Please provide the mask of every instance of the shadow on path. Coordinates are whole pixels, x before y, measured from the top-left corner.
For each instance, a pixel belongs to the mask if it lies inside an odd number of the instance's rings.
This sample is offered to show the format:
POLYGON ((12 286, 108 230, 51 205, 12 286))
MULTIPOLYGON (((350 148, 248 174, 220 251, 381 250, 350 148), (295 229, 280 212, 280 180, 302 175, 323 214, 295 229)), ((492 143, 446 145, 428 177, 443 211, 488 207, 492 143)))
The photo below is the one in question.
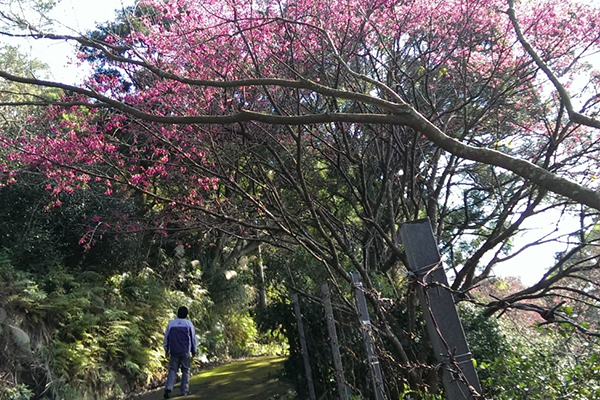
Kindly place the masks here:
MULTIPOLYGON (((180 400, 194 399, 199 400, 239 400, 246 399, 267 400, 271 398, 278 398, 284 395, 291 389, 290 385, 280 382, 278 378, 283 368, 285 357, 275 356, 265 356, 234 362, 201 372, 190 379, 190 395, 184 396, 179 395, 179 385, 175 386, 171 397, 180 400)), ((163 400, 163 388, 137 397, 136 400, 163 400)))

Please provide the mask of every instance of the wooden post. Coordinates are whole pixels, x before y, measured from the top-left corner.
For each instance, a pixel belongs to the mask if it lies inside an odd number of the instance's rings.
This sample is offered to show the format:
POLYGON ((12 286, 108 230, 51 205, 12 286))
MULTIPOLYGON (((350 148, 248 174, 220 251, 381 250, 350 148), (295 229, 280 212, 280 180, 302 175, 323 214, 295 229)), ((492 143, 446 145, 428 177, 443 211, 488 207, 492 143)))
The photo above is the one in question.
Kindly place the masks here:
POLYGON ((325 282, 321 287, 325 312, 329 335, 331 343, 332 353, 336 379, 338 390, 340 400, 348 400, 348 396, 346 386, 343 368, 339 345, 331 301, 329 287, 325 282))
POLYGON ((309 391, 309 395, 311 400, 316 400, 316 396, 312 376, 312 372, 310 364, 308 351, 305 334, 300 307, 298 296, 297 294, 293 294, 293 300, 295 315, 297 321, 301 350, 303 357, 305 371, 307 378, 307 382, 309 391))
POLYGON ((369 366, 371 374, 371 378, 374 386, 375 400, 386 400, 382 375, 380 366, 376 352, 376 348, 372 336, 372 328, 368 312, 367 305, 364 293, 364 288, 359 273, 352 273, 352 279, 359 312, 360 323, 362 330, 367 352, 369 366))
POLYGON ((442 381, 449 400, 476 399, 481 392, 481 388, 464 333, 454 302, 453 296, 449 289, 447 278, 441 263, 440 257, 429 219, 403 224, 400 228, 400 233, 407 257, 410 270, 415 274, 419 284, 418 295, 425 316, 427 328, 437 360, 444 365, 442 381))

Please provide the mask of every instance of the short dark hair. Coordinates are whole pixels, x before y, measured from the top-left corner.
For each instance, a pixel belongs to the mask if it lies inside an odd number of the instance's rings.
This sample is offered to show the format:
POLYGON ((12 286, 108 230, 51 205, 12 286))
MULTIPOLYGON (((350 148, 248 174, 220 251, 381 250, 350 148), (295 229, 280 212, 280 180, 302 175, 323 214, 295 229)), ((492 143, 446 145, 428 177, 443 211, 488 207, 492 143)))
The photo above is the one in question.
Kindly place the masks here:
POLYGON ((180 306, 177 312, 177 317, 180 318, 186 318, 188 314, 188 308, 184 306, 180 306))

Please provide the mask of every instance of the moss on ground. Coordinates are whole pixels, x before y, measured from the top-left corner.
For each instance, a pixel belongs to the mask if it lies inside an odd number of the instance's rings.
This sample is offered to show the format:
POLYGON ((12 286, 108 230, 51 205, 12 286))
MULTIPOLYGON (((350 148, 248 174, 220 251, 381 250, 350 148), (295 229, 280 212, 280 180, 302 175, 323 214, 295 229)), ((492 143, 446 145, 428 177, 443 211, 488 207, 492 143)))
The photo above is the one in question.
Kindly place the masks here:
MULTIPOLYGON (((254 399, 258 400, 279 399, 289 399, 294 397, 289 394, 293 391, 291 386, 279 380, 285 358, 277 356, 264 356, 230 363, 207 370, 193 376, 190 380, 190 396, 179 396, 179 384, 174 388, 172 397, 183 400, 231 400, 254 399)), ((139 396, 136 400, 159 400, 163 398, 163 389, 139 396)))

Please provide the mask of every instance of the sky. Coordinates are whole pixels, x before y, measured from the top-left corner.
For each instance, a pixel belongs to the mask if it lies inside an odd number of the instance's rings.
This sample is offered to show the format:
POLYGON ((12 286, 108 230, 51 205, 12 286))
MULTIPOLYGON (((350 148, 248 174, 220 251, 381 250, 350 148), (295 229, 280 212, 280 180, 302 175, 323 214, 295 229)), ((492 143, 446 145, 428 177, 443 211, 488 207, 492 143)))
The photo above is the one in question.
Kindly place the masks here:
MULTIPOLYGON (((82 32, 92 29, 99 23, 112 20, 116 10, 133 5, 136 0, 57 0, 57 7, 49 14, 51 18, 59 21, 62 27, 56 29, 56 33, 72 34, 73 31, 82 32)), ((70 43, 47 40, 31 40, 26 43, 20 43, 21 49, 32 57, 40 60, 49 65, 52 79, 66 83, 77 83, 86 72, 70 62, 74 53, 74 45, 70 43)))
POLYGON ((562 216, 555 212, 547 212, 542 215, 529 217, 522 225, 523 233, 516 235, 513 242, 514 250, 533 242, 544 239, 557 238, 557 240, 529 248, 510 260, 497 266, 494 270, 495 275, 501 277, 518 276, 524 284, 529 285, 537 283, 543 276, 549 266, 553 265, 556 253, 564 251, 571 247, 568 237, 558 237, 577 230, 579 223, 578 219, 573 216, 562 216))
MULTIPOLYGON (((51 14, 51 17, 61 22, 65 29, 60 32, 65 33, 73 30, 81 32, 94 28, 97 24, 113 19, 115 10, 134 5, 135 0, 58 0, 58 4, 51 14)), ((46 41, 31 41, 27 43, 21 43, 21 48, 31 56, 41 60, 49 65, 52 79, 65 83, 78 83, 87 71, 69 62, 74 52, 74 46, 64 42, 46 41)), ((568 245, 554 243, 533 248, 516 257, 495 270, 496 276, 520 276, 524 284, 533 284, 541 278, 545 269, 552 264, 555 252, 564 250, 568 245)), ((556 219, 546 216, 542 219, 534 220, 528 223, 531 230, 516 241, 516 246, 525 244, 538 239, 554 228, 556 219)), ((562 232, 574 230, 573 220, 561 222, 560 228, 562 232)))

